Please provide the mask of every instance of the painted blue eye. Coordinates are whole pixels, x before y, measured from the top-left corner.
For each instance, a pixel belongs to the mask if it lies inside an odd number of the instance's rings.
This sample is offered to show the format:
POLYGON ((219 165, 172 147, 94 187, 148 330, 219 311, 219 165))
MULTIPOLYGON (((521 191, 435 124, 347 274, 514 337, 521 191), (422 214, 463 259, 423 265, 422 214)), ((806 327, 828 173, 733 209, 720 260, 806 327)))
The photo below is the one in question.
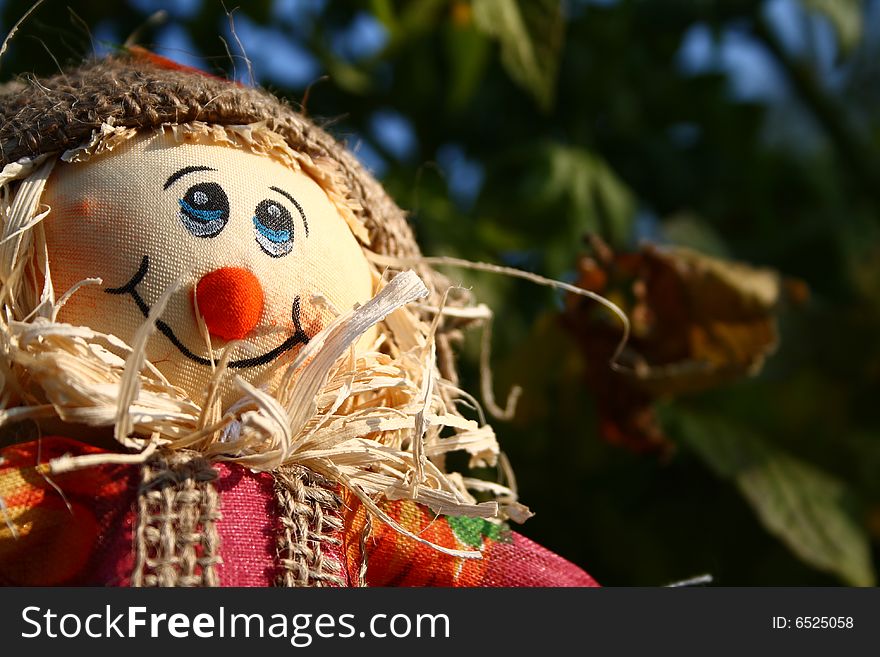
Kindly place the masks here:
POLYGON ((228 221, 230 212, 228 198, 222 187, 216 183, 200 183, 189 188, 183 198, 179 199, 180 212, 179 217, 188 231, 197 237, 209 238, 213 237, 220 233, 228 221))
POLYGON ((263 200, 257 205, 253 219, 256 241, 264 252, 273 257, 282 257, 291 251, 293 247, 293 236, 294 230, 293 221, 289 211, 275 200, 263 200))

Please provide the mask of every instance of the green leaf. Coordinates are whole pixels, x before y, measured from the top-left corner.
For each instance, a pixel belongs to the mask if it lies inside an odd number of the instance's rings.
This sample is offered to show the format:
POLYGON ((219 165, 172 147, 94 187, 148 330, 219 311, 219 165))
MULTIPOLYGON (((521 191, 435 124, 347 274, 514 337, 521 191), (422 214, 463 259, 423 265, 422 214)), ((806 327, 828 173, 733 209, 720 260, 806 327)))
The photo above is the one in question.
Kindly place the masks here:
POLYGON ((404 4, 405 9, 400 12, 400 30, 410 36, 424 33, 435 28, 440 15, 448 8, 448 0, 412 0, 404 4))
POLYGON ((805 4, 808 8, 825 15, 831 23, 837 35, 841 50, 846 53, 860 42, 863 32, 863 3, 859 0, 805 0, 805 4))
POLYGON ((490 43, 485 34, 475 29, 471 25, 451 27, 447 39, 447 50, 451 71, 451 83, 448 93, 448 104, 451 110, 457 111, 466 107, 483 79, 489 62, 490 43))
POLYGON ((390 32, 397 28, 397 20, 394 7, 391 0, 371 0, 370 5, 371 10, 375 18, 381 22, 390 32))
POLYGON ((745 430, 721 420, 692 414, 676 414, 672 421, 672 429, 721 477, 735 483, 766 529, 778 538, 799 558, 819 569, 833 573, 850 585, 873 586, 875 581, 867 533, 856 518, 852 493, 844 483, 812 465, 797 459, 773 447, 745 430))
POLYGON ((635 209, 635 202, 629 189, 603 160, 586 149, 559 144, 550 144, 543 154, 546 168, 542 167, 542 179, 536 191, 538 202, 550 205, 563 205, 575 232, 570 236, 579 246, 581 237, 587 232, 599 232, 605 240, 614 245, 621 245, 628 238, 635 209))
POLYGON ((474 22, 477 28, 498 40, 501 46, 501 58, 503 66, 512 79, 529 92, 545 112, 553 106, 560 58, 564 36, 564 25, 560 0, 474 0, 473 5, 474 22))
POLYGON ((358 96, 362 96, 370 93, 372 86, 372 80, 369 74, 360 68, 328 53, 323 60, 329 76, 339 88, 351 94, 358 96))

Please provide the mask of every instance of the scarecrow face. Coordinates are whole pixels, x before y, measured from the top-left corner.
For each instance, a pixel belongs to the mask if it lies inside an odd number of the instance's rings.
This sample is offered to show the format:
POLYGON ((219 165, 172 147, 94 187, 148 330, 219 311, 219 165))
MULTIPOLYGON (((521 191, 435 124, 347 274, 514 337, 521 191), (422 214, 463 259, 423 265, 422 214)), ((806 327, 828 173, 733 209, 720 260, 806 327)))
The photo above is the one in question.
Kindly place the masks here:
MULTIPOLYGON (((147 356, 172 383, 185 389, 195 401, 201 402, 212 375, 212 363, 219 360, 224 348, 233 341, 228 369, 255 384, 267 384, 332 317, 330 309, 313 303, 313 295, 322 295, 340 313, 372 297, 372 278, 364 254, 338 211, 316 180, 274 158, 221 144, 181 143, 169 134, 139 136, 83 163, 57 164, 43 198, 51 208, 45 226, 52 280, 58 296, 86 278, 101 278, 101 284, 81 287, 61 309, 58 320, 116 335, 129 343, 154 304, 171 284, 180 284, 163 311, 147 347, 147 356)), ((223 401, 229 401, 232 385, 225 383, 223 401)))

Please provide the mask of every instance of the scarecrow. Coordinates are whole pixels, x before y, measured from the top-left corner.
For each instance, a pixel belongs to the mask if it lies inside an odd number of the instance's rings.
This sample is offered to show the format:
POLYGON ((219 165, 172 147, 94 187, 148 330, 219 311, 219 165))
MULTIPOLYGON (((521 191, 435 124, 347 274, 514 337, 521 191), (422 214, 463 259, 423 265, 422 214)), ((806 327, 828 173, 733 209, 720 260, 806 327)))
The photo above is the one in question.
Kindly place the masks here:
POLYGON ((450 346, 474 309, 470 297, 424 263, 403 213, 345 148, 307 118, 268 93, 191 70, 137 48, 48 78, 15 81, 0 97, 0 583, 20 585, 250 586, 454 586, 595 585, 587 573, 508 528, 530 515, 507 484, 449 471, 447 454, 464 451, 473 467, 505 468, 493 431, 457 382, 450 346))

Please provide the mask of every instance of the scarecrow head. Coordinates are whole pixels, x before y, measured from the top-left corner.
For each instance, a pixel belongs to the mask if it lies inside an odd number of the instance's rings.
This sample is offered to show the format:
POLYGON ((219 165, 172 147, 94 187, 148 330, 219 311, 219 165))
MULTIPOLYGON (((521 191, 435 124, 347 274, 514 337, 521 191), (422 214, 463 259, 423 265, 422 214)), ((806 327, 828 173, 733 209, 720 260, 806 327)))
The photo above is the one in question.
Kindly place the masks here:
MULTIPOLYGON (((359 165, 328 134, 270 95, 187 69, 139 50, 126 57, 95 62, 25 90, 13 89, 0 99, 2 165, 21 160, 30 171, 50 163, 33 213, 47 212, 40 232, 24 246, 45 246, 48 267, 14 276, 15 263, 7 262, 6 294, 14 315, 33 311, 40 286, 52 285, 53 301, 68 293, 52 319, 131 341, 160 301, 163 307, 151 317, 156 329, 145 344, 145 357, 169 382, 200 403, 211 384, 218 384, 224 405, 233 400, 233 375, 267 388, 282 369, 335 316, 366 302, 375 292, 379 273, 367 260, 365 250, 401 256, 419 253, 401 212, 359 165)), ((359 343, 368 348, 377 336, 372 330, 359 343)))
MULTIPOLYGON (((376 273, 365 258, 364 249, 417 251, 399 211, 359 167, 332 139, 302 116, 266 94, 176 66, 142 52, 129 58, 105 60, 43 82, 38 93, 8 93, 0 102, 3 163, 52 158, 39 204, 48 212, 42 224, 49 267, 27 282, 39 286, 48 280, 59 295, 75 290, 58 310, 55 319, 117 337, 129 344, 160 301, 163 307, 152 318, 156 329, 145 344, 146 359, 169 381, 200 403, 212 382, 219 383, 222 402, 233 400, 233 375, 265 387, 332 318, 373 297, 376 273), (218 366, 227 373, 214 381, 218 366)), ((365 346, 377 336, 372 332, 362 339, 365 346)))
MULTIPOLYGON (((2 341, 0 427, 26 419, 49 431, 91 436, 104 429, 127 448, 183 448, 265 469, 297 463, 346 486, 377 512, 370 495, 407 496, 442 511, 494 517, 497 504, 476 504, 461 479, 445 473, 445 454, 456 449, 470 452, 474 464, 493 464, 499 451, 491 428, 461 415, 459 407, 473 399, 458 390, 446 351, 452 329, 444 318, 444 306, 463 304, 441 276, 423 263, 403 213, 345 149, 307 118, 267 93, 188 69, 138 50, 44 79, 18 82, 0 94, 0 337, 2 341)), ((516 515, 525 512, 507 497, 516 515)))

